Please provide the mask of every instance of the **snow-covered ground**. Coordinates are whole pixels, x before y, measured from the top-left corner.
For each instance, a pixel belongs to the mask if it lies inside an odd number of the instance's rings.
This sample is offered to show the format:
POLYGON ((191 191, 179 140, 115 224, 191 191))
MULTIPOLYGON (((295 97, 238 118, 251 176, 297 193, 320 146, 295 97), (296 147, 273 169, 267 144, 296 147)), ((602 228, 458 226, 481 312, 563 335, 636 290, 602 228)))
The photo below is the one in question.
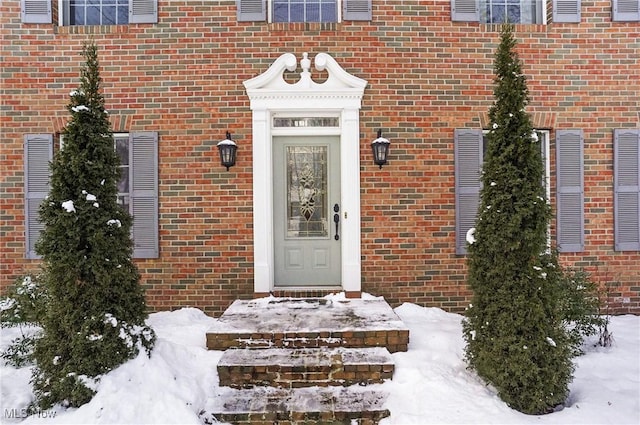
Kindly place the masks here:
MULTIPOLYGON (((382 424, 442 424, 446 423, 483 424, 640 424, 640 317, 630 315, 613 317, 610 326, 615 344, 610 348, 594 347, 592 342, 586 346, 587 353, 576 359, 577 369, 566 406, 554 413, 542 416, 528 416, 510 409, 472 373, 466 370, 463 360, 462 317, 434 308, 424 308, 411 304, 404 304, 394 310, 411 330, 409 352, 392 354, 397 367, 393 380, 375 387, 388 391, 389 397, 386 406, 392 413, 382 424)), ((104 376, 99 384, 97 394, 91 402, 77 409, 54 409, 24 418, 24 410, 33 397, 30 385, 30 368, 0 367, 1 390, 0 423, 91 424, 202 424, 198 415, 209 398, 225 390, 218 387, 216 365, 223 352, 205 350, 205 333, 215 320, 197 309, 186 308, 177 311, 152 314, 148 321, 159 337, 151 359, 141 355, 104 376)), ((5 328, 0 331, 2 350, 20 333, 17 328, 5 328)))

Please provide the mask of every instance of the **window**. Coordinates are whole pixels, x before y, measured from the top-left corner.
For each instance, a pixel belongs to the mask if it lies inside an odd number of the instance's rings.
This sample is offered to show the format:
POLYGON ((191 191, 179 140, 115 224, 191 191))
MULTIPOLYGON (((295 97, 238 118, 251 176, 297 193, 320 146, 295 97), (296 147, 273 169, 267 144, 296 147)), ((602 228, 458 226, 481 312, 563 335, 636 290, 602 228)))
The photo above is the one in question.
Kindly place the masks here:
POLYGON ((129 0, 61 0, 61 6, 63 25, 117 25, 129 23, 129 0))
MULTIPOLYGON (((547 24, 546 0, 451 0, 451 16, 453 21, 461 21, 502 24, 507 18, 510 23, 532 24, 547 24)), ((581 22, 581 0, 552 0, 552 20, 557 23, 566 22, 581 22)))
POLYGON ((237 21, 298 22, 319 23, 347 21, 370 21, 372 16, 372 0, 236 0, 237 6, 237 21))
POLYGON ((272 0, 273 6, 273 22, 337 22, 337 0, 272 0))
MULTIPOLYGON (((157 0, 50 0, 53 1, 58 1, 58 22, 60 26, 116 25, 123 25, 135 23, 157 23, 157 0)), ((38 2, 42 0, 21 0, 28 3, 31 2, 38 2)))
MULTIPOLYGON (((455 190, 456 232, 456 254, 466 254, 466 234, 475 224, 480 198, 481 182, 480 178, 487 142, 486 133, 478 129, 456 129, 454 133, 455 190)), ((549 131, 537 131, 541 146, 544 169, 544 174, 542 184, 545 188, 549 200, 549 160, 548 156, 549 148, 549 131)))
POLYGON ((118 202, 125 210, 130 211, 130 195, 131 169, 129 159, 130 161, 130 140, 128 134, 116 133, 118 134, 114 134, 114 146, 120 160, 120 180, 118 183, 118 202))
POLYGON ((538 0, 480 0, 480 22, 487 23, 502 23, 506 21, 513 23, 523 23, 530 24, 543 23, 543 6, 542 1, 538 0))
POLYGON ((21 0, 21 15, 23 23, 52 23, 52 3, 57 2, 58 8, 58 25, 63 26, 108 25, 116 25, 136 23, 157 23, 157 0, 21 0))
MULTIPOLYGON (((134 258, 157 258, 159 253, 158 242, 158 189, 157 172, 158 138, 155 132, 130 133, 114 133, 114 146, 121 162, 120 168, 121 176, 118 186, 118 202, 133 215, 132 237, 134 242, 134 258)), ((35 252, 35 243, 43 227, 39 220, 38 207, 49 191, 49 171, 48 166, 53 154, 53 139, 51 135, 34 134, 25 136, 25 216, 26 254, 27 258, 38 258, 35 252)), ((64 144, 61 139, 61 149, 64 144)))

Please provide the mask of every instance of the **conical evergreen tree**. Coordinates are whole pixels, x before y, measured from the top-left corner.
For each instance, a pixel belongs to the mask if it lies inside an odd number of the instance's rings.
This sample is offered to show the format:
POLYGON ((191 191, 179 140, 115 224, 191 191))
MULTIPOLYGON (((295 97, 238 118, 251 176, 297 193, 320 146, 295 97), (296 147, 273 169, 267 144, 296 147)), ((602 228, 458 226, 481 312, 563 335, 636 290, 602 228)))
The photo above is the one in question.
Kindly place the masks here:
POLYGON ((495 61, 494 103, 489 111, 490 127, 482 177, 481 199, 473 241, 468 249, 469 282, 473 297, 464 322, 464 335, 466 342, 466 357, 469 364, 485 381, 494 386, 503 400, 513 408, 525 413, 536 414, 548 412, 565 401, 573 371, 567 333, 563 327, 557 279, 547 280, 547 270, 559 270, 555 257, 547 254, 547 229, 551 214, 543 185, 543 167, 540 143, 525 108, 530 98, 520 60, 514 50, 516 46, 512 25, 504 24, 495 61))
POLYGON ((45 227, 36 247, 43 260, 44 271, 43 286, 49 297, 42 325, 44 331, 36 344, 34 355, 37 366, 34 373, 34 386, 40 409, 58 403, 68 406, 78 406, 90 400, 94 393, 93 385, 100 376, 134 356, 143 348, 150 352, 154 341, 153 331, 144 324, 147 314, 143 290, 139 284, 140 276, 132 260, 131 217, 117 202, 117 184, 120 178, 119 159, 114 148, 113 137, 100 90, 101 80, 98 64, 97 48, 94 43, 84 46, 83 53, 86 63, 82 70, 79 90, 71 92, 68 108, 72 116, 64 131, 63 146, 56 154, 51 165, 51 189, 39 212, 45 227))

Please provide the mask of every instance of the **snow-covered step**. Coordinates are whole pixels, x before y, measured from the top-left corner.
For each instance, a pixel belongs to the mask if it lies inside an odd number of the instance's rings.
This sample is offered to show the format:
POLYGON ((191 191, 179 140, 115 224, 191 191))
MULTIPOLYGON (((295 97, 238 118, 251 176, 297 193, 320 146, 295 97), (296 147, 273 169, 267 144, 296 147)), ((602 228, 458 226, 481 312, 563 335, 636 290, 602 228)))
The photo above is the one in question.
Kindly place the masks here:
POLYGON ((365 387, 317 387, 290 389, 267 387, 258 387, 247 389, 220 388, 220 393, 209 399, 200 417, 205 424, 212 424, 218 422, 226 422, 236 424, 271 424, 280 422, 306 424, 348 424, 357 423, 361 425, 376 424, 391 413, 384 407, 388 394, 382 391, 365 387))
POLYGON ((274 348, 258 350, 250 349, 232 349, 226 350, 219 362, 217 368, 221 386, 228 386, 236 388, 246 388, 263 385, 288 388, 294 388, 314 386, 346 386, 356 384, 368 384, 379 383, 392 378, 394 370, 394 362, 388 350, 383 347, 361 348, 341 348, 312 348, 292 349, 274 348))
POLYGON ((206 342, 208 348, 214 350, 225 350, 229 348, 307 348, 330 347, 385 347, 391 352, 407 351, 409 340, 409 330, 384 299, 355 299, 333 300, 312 298, 306 299, 290 299, 264 298, 255 300, 236 300, 217 320, 207 333, 206 342))

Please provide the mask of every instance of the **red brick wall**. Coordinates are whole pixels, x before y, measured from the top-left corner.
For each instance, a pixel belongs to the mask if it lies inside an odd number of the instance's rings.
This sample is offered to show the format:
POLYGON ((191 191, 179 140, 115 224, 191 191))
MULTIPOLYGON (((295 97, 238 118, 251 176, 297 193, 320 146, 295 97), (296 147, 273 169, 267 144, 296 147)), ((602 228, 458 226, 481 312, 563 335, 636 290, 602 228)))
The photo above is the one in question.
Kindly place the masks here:
MULTIPOLYGON (((37 262, 24 259, 24 230, 22 141, 25 133, 59 133, 68 117, 65 107, 69 92, 78 86, 82 43, 92 38, 98 43, 105 98, 116 131, 155 131, 159 132, 160 259, 138 261, 150 305, 159 310, 191 305, 217 315, 234 299, 250 297, 253 290, 251 114, 242 82, 261 73, 282 53, 329 53, 349 72, 368 81, 361 114, 362 261, 363 291, 385 296, 391 303, 412 302, 460 312, 468 302, 464 257, 455 255, 453 129, 463 127, 480 128, 492 100, 493 57, 498 40, 498 26, 450 21, 450 2, 373 0, 373 21, 321 25, 249 23, 236 23, 235 1, 159 1, 159 23, 104 27, 61 27, 51 24, 21 24, 19 0, 5 0, 0 3, 2 90, 0 164, 1 254, 0 287, 6 287, 19 274, 37 268, 37 262), (228 129, 239 144, 238 164, 227 172, 220 166, 215 145, 228 129), (392 142, 390 163, 380 171, 372 162, 369 144, 379 127, 392 142)), ((529 108, 538 126, 550 128, 553 163, 555 128, 582 128, 585 136, 585 213, 586 245, 583 253, 562 256, 564 263, 588 268, 599 282, 621 282, 610 294, 616 311, 640 313, 640 253, 613 251, 613 168, 612 129, 639 126, 640 96, 640 24, 611 22, 611 1, 583 1, 581 24, 517 25, 518 49, 528 78, 531 101, 529 108)))

